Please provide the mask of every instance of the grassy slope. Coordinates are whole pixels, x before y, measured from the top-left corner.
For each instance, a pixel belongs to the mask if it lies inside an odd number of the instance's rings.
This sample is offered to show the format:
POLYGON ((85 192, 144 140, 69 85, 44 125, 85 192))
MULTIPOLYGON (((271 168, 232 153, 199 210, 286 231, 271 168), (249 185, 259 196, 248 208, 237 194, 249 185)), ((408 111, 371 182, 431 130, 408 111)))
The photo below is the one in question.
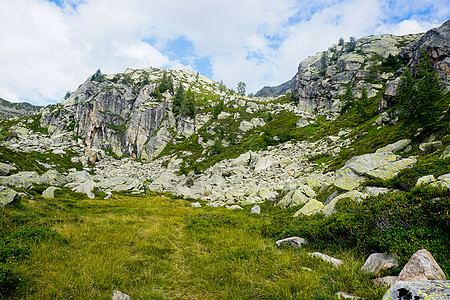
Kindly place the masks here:
MULTIPOLYGON (((0 267, 15 271, 15 276, 11 275, 10 298, 25 299, 110 299, 113 290, 118 289, 130 295, 134 299, 332 299, 336 291, 343 290, 362 295, 367 299, 379 299, 384 290, 373 289, 371 279, 359 272, 363 260, 354 253, 344 252, 329 253, 345 260, 345 264, 337 269, 319 259, 308 256, 305 252, 316 250, 278 249, 274 244, 274 240, 262 237, 261 226, 270 219, 269 215, 249 215, 249 208, 234 213, 221 208, 191 208, 188 201, 158 196, 141 196, 115 195, 112 200, 72 200, 62 194, 60 199, 50 201, 38 198, 34 201, 24 200, 20 203, 0 209, 2 251, 15 246, 23 247, 30 252, 23 256, 10 256, 0 262, 0 267)), ((279 213, 272 210, 271 215, 279 213)))

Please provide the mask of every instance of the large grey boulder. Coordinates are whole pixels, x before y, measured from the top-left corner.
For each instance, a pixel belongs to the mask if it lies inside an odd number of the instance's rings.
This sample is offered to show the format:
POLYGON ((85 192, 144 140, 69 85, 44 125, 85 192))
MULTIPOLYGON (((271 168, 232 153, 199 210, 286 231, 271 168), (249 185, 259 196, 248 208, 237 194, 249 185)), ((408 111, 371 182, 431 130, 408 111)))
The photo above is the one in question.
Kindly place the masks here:
POLYGON ((28 172, 19 172, 19 173, 8 176, 0 176, 0 185, 5 185, 12 186, 18 188, 30 189, 33 187, 33 183, 38 184, 40 183, 40 175, 36 172, 32 171, 30 172, 26 171, 28 172))
POLYGON ((393 153, 398 152, 403 150, 410 144, 411 140, 409 139, 403 139, 388 145, 384 147, 380 148, 376 150, 376 153, 389 153, 389 152, 393 153))
POLYGON ((61 186, 67 183, 67 181, 66 177, 61 174, 56 170, 48 170, 46 173, 41 176, 40 181, 41 184, 53 186, 61 186))
POLYGON ((425 281, 418 281, 408 282, 400 281, 391 286, 388 291, 384 295, 382 300, 409 300, 407 299, 416 300, 439 300, 450 299, 450 280, 427 280, 425 281))
POLYGON ((366 273, 371 273, 377 276, 383 271, 398 265, 397 259, 396 258, 393 254, 389 253, 372 253, 367 259, 364 264, 361 268, 362 271, 366 273))
POLYGON ((70 182, 63 186, 70 189, 73 191, 80 193, 86 194, 91 199, 95 198, 93 191, 96 186, 96 185, 91 176, 88 172, 84 171, 76 171, 78 172, 70 173, 68 174, 67 179, 70 182))
POLYGON ((15 191, 9 188, 4 186, 0 186, 0 207, 3 206, 7 205, 19 198, 19 194, 15 191))
POLYGON ((0 176, 5 176, 7 175, 12 171, 16 170, 17 168, 8 164, 2 163, 0 163, 0 176))
POLYGON ((346 162, 344 166, 336 172, 336 179, 334 183, 335 186, 345 190, 351 190, 357 187, 368 178, 386 180, 392 178, 402 170, 406 168, 409 168, 415 165, 417 161, 415 158, 403 158, 390 152, 379 152, 377 153, 371 153, 353 157, 346 162))
POLYGON ((299 216, 301 215, 305 215, 307 216, 316 214, 322 212, 322 211, 324 207, 323 203, 314 199, 310 199, 304 206, 293 215, 294 218, 299 216))
POLYGON ((122 175, 123 176, 118 176, 106 179, 98 183, 98 187, 105 190, 118 192, 121 191, 130 191, 134 190, 137 191, 141 189, 143 185, 141 180, 122 175))
POLYGON ((251 209, 250 213, 253 214, 259 214, 261 213, 261 209, 259 205, 254 205, 251 209))
POLYGON ((294 190, 292 190, 285 195, 276 205, 282 208, 286 208, 295 206, 309 202, 310 199, 316 196, 316 194, 309 186, 305 185, 300 185, 294 190))
POLYGON ((446 278, 445 274, 433 257, 426 249, 422 249, 413 254, 409 261, 404 267, 398 276, 398 281, 408 281, 431 280, 443 280, 446 278))

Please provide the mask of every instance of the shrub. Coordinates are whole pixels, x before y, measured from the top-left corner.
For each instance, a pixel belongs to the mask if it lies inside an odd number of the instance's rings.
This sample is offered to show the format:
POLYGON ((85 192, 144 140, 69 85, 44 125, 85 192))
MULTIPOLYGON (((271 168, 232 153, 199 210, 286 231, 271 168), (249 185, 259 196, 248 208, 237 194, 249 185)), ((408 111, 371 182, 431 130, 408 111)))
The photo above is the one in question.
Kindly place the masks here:
POLYGON ((6 298, 14 294, 15 291, 19 288, 21 281, 21 279, 16 272, 5 266, 1 265, 0 266, 0 297, 2 298, 6 298))
POLYGON ((323 249, 356 248, 366 254, 382 251, 391 252, 397 255, 401 263, 405 263, 414 252, 423 248, 429 250, 446 273, 450 272, 450 262, 447 254, 450 246, 450 237, 447 232, 450 225, 450 195, 447 190, 426 187, 413 189, 409 192, 403 193, 392 193, 366 199, 362 203, 342 200, 336 206, 337 212, 326 219, 323 215, 305 216, 293 219, 290 215, 280 215, 274 218, 270 223, 263 226, 262 233, 267 236, 279 239, 296 235, 307 239, 316 247, 323 249))

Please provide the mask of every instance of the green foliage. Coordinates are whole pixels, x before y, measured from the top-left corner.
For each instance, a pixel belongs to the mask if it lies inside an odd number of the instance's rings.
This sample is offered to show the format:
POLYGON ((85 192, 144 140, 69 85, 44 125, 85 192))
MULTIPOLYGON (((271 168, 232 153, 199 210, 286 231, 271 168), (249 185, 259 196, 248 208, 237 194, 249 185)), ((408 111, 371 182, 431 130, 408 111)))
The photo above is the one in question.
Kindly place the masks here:
POLYGON ((95 81, 100 83, 104 81, 105 79, 103 74, 102 74, 100 69, 99 68, 93 76, 92 74, 91 81, 95 81))
POLYGON ((351 52, 355 50, 356 46, 356 41, 355 37, 350 37, 350 39, 348 43, 346 48, 347 52, 351 52))
POLYGON ((240 81, 239 83, 238 81, 237 87, 237 91, 239 95, 244 96, 245 96, 246 90, 246 84, 244 82, 240 81))
POLYGON ((21 284, 21 279, 17 273, 15 271, 8 267, 3 265, 0 265, 0 297, 3 298, 7 298, 14 295, 17 291, 19 288, 21 284))
POLYGON ((355 100, 352 90, 352 86, 351 84, 347 84, 346 87, 346 91, 342 99, 344 104, 341 109, 341 115, 347 112, 354 104, 355 100))
POLYGON ((224 107, 224 102, 222 98, 216 106, 214 106, 213 111, 213 118, 216 119, 217 119, 218 115, 223 111, 224 107))
POLYGON ((431 129, 437 126, 440 108, 439 103, 443 98, 444 94, 439 81, 436 71, 432 70, 432 63, 427 53, 423 49, 420 63, 417 66, 416 77, 413 77, 408 68, 403 76, 398 90, 398 94, 396 100, 401 112, 399 116, 404 121, 405 125, 409 126, 414 129, 422 128, 431 129))
POLYGON ((339 46, 343 46, 344 44, 344 39, 342 36, 339 40, 338 44, 339 46))
POLYGON ((425 248, 430 251, 447 274, 450 270, 450 263, 449 258, 446 254, 450 245, 450 237, 447 232, 450 225, 450 195, 447 190, 443 190, 428 188, 417 188, 405 193, 399 193, 385 194, 359 202, 341 200, 336 207, 338 212, 327 218, 320 215, 298 217, 294 219, 289 215, 279 215, 263 227, 262 234, 276 239, 288 236, 301 236, 321 249, 357 248, 364 253, 368 254, 381 251, 391 252, 398 256, 402 264, 406 263, 415 251, 425 248))
POLYGON ((381 67, 382 71, 387 72, 395 72, 400 68, 402 67, 402 62, 398 56, 394 56, 391 54, 389 54, 389 55, 382 63, 381 67))
POLYGON ((367 110, 368 110, 369 103, 367 91, 365 87, 363 87, 362 92, 361 98, 360 99, 356 101, 356 108, 357 112, 361 118, 361 119, 366 120, 370 115, 367 110))
POLYGON ((323 52, 320 61, 320 69, 319 74, 322 76, 324 76, 326 71, 326 69, 328 65, 328 57, 326 53, 327 52, 323 52))
POLYGON ((167 91, 171 92, 173 95, 174 89, 173 84, 173 80, 171 75, 167 76, 167 72, 165 71, 164 70, 160 85, 158 87, 159 92, 162 93, 166 92, 167 91))

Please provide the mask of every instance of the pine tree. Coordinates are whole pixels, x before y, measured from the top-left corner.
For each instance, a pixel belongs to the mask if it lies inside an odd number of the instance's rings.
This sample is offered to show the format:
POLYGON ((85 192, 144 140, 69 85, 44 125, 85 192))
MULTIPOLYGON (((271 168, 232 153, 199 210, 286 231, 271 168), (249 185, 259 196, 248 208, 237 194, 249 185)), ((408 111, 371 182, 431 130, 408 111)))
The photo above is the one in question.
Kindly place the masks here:
POLYGON ((412 76, 411 72, 407 69, 403 76, 398 89, 396 101, 400 110, 400 118, 404 120, 405 124, 410 126, 415 129, 419 127, 426 128, 434 127, 438 122, 439 108, 439 104, 444 94, 436 71, 432 69, 432 62, 425 50, 422 50, 421 60, 416 68, 416 77, 412 76))

